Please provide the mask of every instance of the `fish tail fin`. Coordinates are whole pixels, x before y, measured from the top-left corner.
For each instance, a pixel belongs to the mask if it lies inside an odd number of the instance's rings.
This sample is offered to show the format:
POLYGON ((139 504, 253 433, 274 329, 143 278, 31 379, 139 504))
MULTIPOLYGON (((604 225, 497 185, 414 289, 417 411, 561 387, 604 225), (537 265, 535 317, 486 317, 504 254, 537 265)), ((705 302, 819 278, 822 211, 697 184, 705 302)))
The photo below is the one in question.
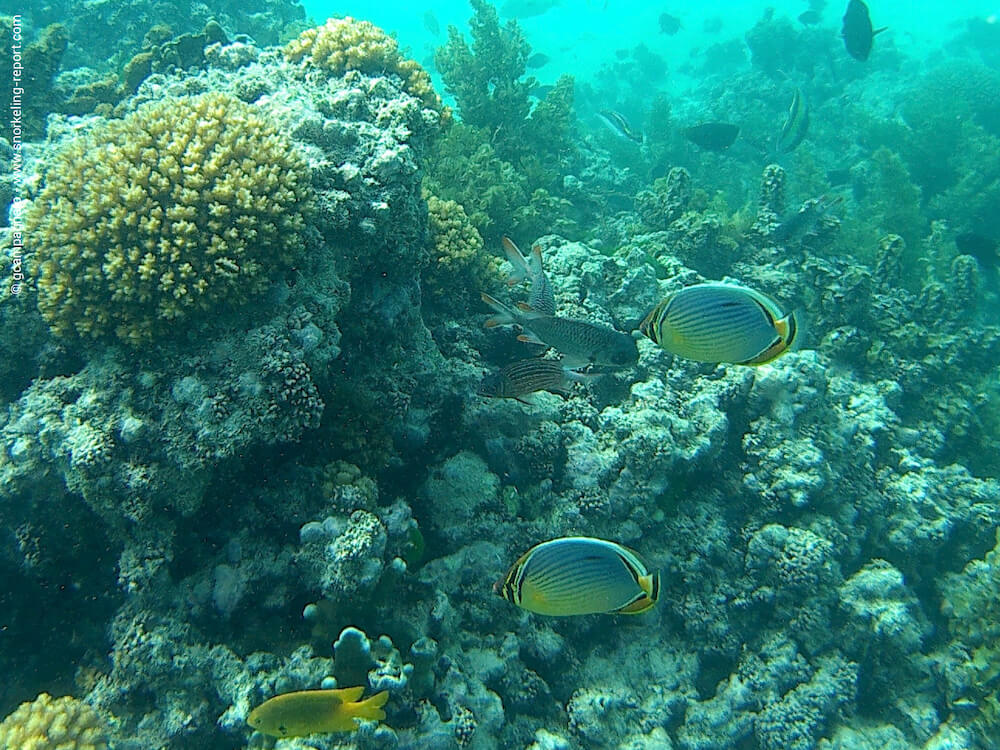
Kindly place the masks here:
POLYGON ((508 277, 507 284, 512 286, 522 282, 530 275, 530 269, 529 262, 524 256, 514 242, 508 236, 502 236, 502 245, 508 262, 512 265, 513 269, 512 273, 508 277))
POLYGON ((386 703, 389 696, 388 691, 381 691, 362 701, 350 705, 350 715, 354 718, 373 720, 380 720, 385 719, 386 715, 382 708, 386 703))
POLYGON ((518 315, 512 310, 488 294, 484 292, 481 295, 481 300, 491 307, 497 314, 486 321, 485 326, 491 328, 503 325, 511 325, 518 322, 518 315))
POLYGON ((659 597, 660 589, 660 575, 658 571, 638 578, 638 582, 643 593, 635 598, 633 601, 615 612, 619 614, 640 614, 650 610, 656 605, 659 597))
POLYGON ((580 372, 572 368, 564 367, 564 373, 567 380, 586 384, 602 377, 606 373, 595 372, 597 373, 588 373, 580 372))
POLYGON ((805 313, 800 309, 796 309, 775 323, 781 327, 779 331, 783 331, 782 337, 785 341, 786 350, 791 351, 796 351, 802 348, 804 339, 809 327, 805 313))

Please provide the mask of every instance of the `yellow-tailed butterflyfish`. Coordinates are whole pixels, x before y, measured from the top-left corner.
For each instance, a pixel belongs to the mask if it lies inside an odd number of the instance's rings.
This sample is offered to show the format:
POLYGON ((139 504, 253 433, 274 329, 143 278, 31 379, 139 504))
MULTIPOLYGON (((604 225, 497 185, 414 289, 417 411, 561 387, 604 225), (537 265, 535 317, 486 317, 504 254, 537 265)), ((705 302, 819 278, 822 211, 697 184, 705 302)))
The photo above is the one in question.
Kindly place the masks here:
POLYGON ((382 708, 388 699, 388 693, 383 691, 359 701, 364 690, 363 686, 340 689, 322 689, 291 692, 277 695, 252 710, 247 719, 247 723, 261 733, 276 737, 298 737, 316 733, 345 732, 357 730, 358 719, 379 720, 386 718, 382 708))
POLYGON ((538 544, 521 556, 505 576, 494 585, 494 591, 503 598, 529 611, 544 615, 565 616, 602 613, 635 614, 647 611, 655 605, 659 595, 660 580, 657 572, 651 573, 636 553, 616 543, 590 537, 564 537, 538 544))
POLYGON ((794 313, 783 313, 774 301, 755 290, 733 284, 705 283, 683 288, 658 304, 640 324, 641 332, 666 350, 678 356, 704 362, 758 365, 771 361, 788 349, 794 343, 798 330, 794 313))

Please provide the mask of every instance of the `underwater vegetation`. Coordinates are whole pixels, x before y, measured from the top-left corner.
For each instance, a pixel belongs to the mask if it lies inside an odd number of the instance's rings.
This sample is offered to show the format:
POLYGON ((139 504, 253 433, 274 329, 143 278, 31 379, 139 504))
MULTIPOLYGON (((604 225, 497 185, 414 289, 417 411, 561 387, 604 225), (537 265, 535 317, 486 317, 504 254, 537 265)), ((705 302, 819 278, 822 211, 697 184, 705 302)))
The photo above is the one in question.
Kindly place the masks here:
MULTIPOLYGON (((872 3, 864 61, 845 48, 840 8, 801 20, 775 9, 717 43, 749 50, 666 62, 652 48, 627 50, 586 82, 563 76, 545 91, 529 71, 559 72, 555 51, 534 52, 519 23, 474 0, 468 35, 453 26, 435 58, 444 91, 393 36, 360 17, 305 24, 295 3, 161 11, 134 3, 34 7, 27 33, 41 62, 36 115, 25 149, 25 288, 0 287, 0 563, 3 636, 0 747, 137 750, 198 748, 691 750, 982 749, 1000 744, 1000 628, 1000 338, 998 81, 986 44, 914 63, 872 3), (102 50, 74 30, 98 17, 120 38, 102 50), (691 89, 653 91, 682 66, 691 89)), ((681 9, 664 9, 654 32, 666 42, 694 31, 681 9)), ((15 211, 0 230, 6 268, 13 259, 15 211)), ((3 159, 0 186, 12 198, 15 178, 3 159)))
POLYGON ((456 27, 449 27, 447 44, 439 49, 434 59, 461 120, 443 135, 432 151, 428 166, 427 189, 443 198, 457 201, 471 218, 488 245, 497 245, 501 233, 528 237, 571 228, 573 213, 563 193, 561 175, 575 154, 572 132, 573 77, 562 76, 540 102, 531 99, 536 80, 526 74, 531 49, 515 19, 501 27, 496 10, 485 0, 473 0, 474 15, 470 22, 471 46, 456 27))

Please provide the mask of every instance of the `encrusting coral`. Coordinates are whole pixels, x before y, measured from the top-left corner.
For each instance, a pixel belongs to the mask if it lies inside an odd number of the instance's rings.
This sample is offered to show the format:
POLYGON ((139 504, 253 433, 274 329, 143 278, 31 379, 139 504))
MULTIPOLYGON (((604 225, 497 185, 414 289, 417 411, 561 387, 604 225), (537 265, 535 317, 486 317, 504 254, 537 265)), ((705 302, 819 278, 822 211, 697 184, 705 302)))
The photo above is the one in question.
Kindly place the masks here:
POLYGON ((330 18, 323 25, 308 29, 284 47, 285 57, 291 62, 304 64, 339 77, 350 69, 371 75, 397 74, 403 81, 404 90, 419 100, 428 108, 441 111, 441 102, 432 85, 430 75, 415 61, 400 55, 398 42, 372 23, 348 17, 330 18))
POLYGON ((23 750, 108 750, 107 731, 103 720, 91 706, 71 696, 66 696, 54 699, 47 693, 42 693, 33 701, 23 703, 0 724, 0 748, 23 750))
POLYGON ((273 273, 287 264, 303 246, 304 211, 310 194, 308 167, 284 136, 251 106, 220 92, 168 99, 144 106, 129 116, 73 140, 52 159, 45 176, 45 186, 27 213, 27 226, 37 245, 39 310, 57 335, 90 338, 112 337, 138 346, 201 314, 242 303, 265 288, 273 273))

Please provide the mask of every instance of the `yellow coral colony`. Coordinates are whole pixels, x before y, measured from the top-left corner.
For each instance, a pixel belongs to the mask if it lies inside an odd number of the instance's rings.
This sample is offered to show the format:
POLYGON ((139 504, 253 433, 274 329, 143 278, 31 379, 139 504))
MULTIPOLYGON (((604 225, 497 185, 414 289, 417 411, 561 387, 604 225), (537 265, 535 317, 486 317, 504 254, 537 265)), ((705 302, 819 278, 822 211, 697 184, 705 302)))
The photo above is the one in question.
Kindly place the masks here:
POLYGON ((34 701, 23 703, 0 724, 0 748, 6 750, 108 750, 108 745, 105 724, 95 710, 84 702, 69 696, 55 699, 43 692, 34 701))
POLYGON ((455 294, 455 290, 465 288, 481 289, 493 287, 500 277, 500 259, 485 252, 482 239, 461 205, 451 200, 444 200, 425 192, 424 196, 428 204, 429 226, 432 244, 428 266, 421 276, 431 294, 440 297, 455 294))
POLYGON ((141 346, 171 329, 192 322, 194 315, 241 303, 262 290, 277 271, 301 250, 305 208, 310 195, 308 166, 286 137, 255 108, 227 94, 216 92, 196 96, 168 98, 145 105, 122 120, 114 120, 69 142, 46 166, 44 187, 26 215, 27 230, 38 248, 38 308, 56 335, 116 339, 141 346))
POLYGON ((415 61, 401 56, 397 41, 372 23, 347 17, 328 19, 324 25, 306 30, 284 47, 285 59, 339 76, 351 69, 370 75, 396 74, 402 79, 404 90, 422 102, 425 107, 439 111, 443 108, 440 99, 434 90, 429 74, 415 61))

